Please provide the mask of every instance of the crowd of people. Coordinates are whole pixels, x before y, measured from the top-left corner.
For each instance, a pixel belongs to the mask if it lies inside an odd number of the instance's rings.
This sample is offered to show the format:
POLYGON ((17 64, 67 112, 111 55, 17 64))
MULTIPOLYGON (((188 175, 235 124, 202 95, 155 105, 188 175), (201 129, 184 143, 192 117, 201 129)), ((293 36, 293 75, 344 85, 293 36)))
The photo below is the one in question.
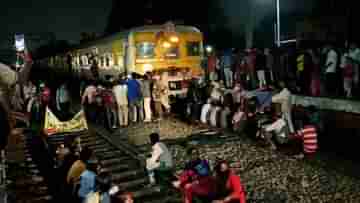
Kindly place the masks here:
POLYGON ((298 48, 294 49, 289 48, 275 49, 251 49, 236 51, 230 50, 217 53, 213 52, 209 54, 203 64, 203 68, 207 71, 207 79, 211 81, 215 81, 219 80, 224 81, 225 86, 229 88, 233 87, 234 82, 241 82, 246 88, 251 90, 273 84, 273 82, 283 80, 293 81, 289 86, 293 93, 316 97, 321 96, 341 98, 351 98, 360 96, 356 94, 359 87, 359 78, 360 50, 356 43, 352 43, 346 48, 335 46, 329 43, 322 47, 315 47, 313 44, 309 46, 300 42, 298 48))
POLYGON ((278 85, 267 88, 261 88, 253 90, 247 90, 242 83, 236 82, 233 89, 227 89, 223 83, 213 82, 209 84, 203 84, 195 82, 190 87, 187 99, 187 113, 186 117, 192 122, 198 123, 199 122, 217 128, 228 129, 242 136, 244 134, 256 139, 261 138, 273 148, 277 148, 276 146, 286 145, 293 142, 291 140, 298 140, 302 138, 302 151, 301 156, 306 155, 313 155, 317 150, 317 134, 321 132, 323 128, 319 112, 314 106, 307 108, 299 106, 294 106, 291 102, 292 93, 288 87, 287 82, 280 81, 278 85))
MULTIPOLYGON (((296 157, 312 159, 318 148, 317 134, 321 132, 322 126, 316 109, 312 107, 303 112, 291 104, 292 93, 301 93, 313 96, 355 96, 359 78, 358 61, 360 61, 360 49, 353 43, 349 50, 341 52, 328 44, 321 52, 315 49, 302 49, 291 55, 288 53, 281 55, 269 49, 262 50, 253 49, 235 54, 230 50, 218 56, 214 53, 209 55, 204 66, 206 74, 204 79, 193 79, 188 90, 183 111, 188 121, 205 124, 218 128, 231 129, 236 133, 263 140, 275 150, 280 146, 297 141, 301 141, 301 149, 296 157)), ((80 85, 80 99, 88 119, 100 124, 105 124, 110 129, 123 128, 133 123, 158 121, 171 111, 166 74, 152 75, 147 72, 144 76, 122 74, 117 77, 107 76, 105 83, 97 80, 82 81, 80 85)), ((189 149, 189 161, 184 167, 184 172, 173 177, 174 162, 170 151, 157 134, 150 134, 150 141, 152 148, 151 156, 146 162, 150 185, 169 183, 183 194, 185 203, 190 203, 196 199, 217 203, 245 202, 245 192, 239 177, 230 168, 226 161, 219 160, 215 167, 209 166, 208 160, 203 160, 195 149, 189 149)), ((72 146, 59 146, 56 167, 62 175, 59 179, 63 196, 74 202, 89 202, 91 198, 97 198, 100 203, 110 202, 111 196, 119 192, 112 187, 110 174, 103 172, 90 149, 83 149, 80 153, 76 153, 72 146)), ((55 95, 43 81, 36 86, 30 82, 21 90, 23 101, 12 102, 32 115, 31 120, 38 122, 46 106, 53 106, 64 120, 68 119, 71 106, 73 89, 66 81, 56 88, 55 95)), ((124 202, 132 202, 131 194, 122 195, 124 202)))
MULTIPOLYGON (((291 92, 287 87, 287 83, 282 81, 278 85, 271 88, 263 88, 250 91, 245 89, 241 83, 235 83, 234 88, 230 89, 226 88, 224 84, 220 82, 204 83, 200 80, 194 80, 189 89, 186 100, 187 108, 185 117, 192 122, 198 123, 198 122, 218 128, 226 128, 231 129, 240 136, 247 135, 257 140, 261 140, 274 149, 287 145, 291 146, 295 158, 302 159, 313 159, 318 149, 318 134, 321 130, 321 124, 319 121, 318 112, 314 106, 310 107, 308 110, 291 106, 291 92), (276 108, 277 103, 280 107, 276 108)), ((207 160, 202 160, 195 149, 191 149, 188 154, 189 160, 184 169, 183 173, 179 174, 172 182, 173 186, 181 191, 183 195, 185 203, 189 203, 197 199, 207 202, 245 202, 245 191, 241 184, 239 177, 232 173, 226 161, 220 161, 214 168, 215 176, 212 176, 211 169, 207 160)), ((173 163, 172 156, 165 144, 160 141, 158 134, 151 134, 150 138, 152 146, 152 156, 147 160, 146 164, 151 185, 164 182, 164 176, 168 176, 170 171, 174 168, 173 163)))
POLYGON ((82 92, 82 96, 81 103, 86 107, 88 118, 99 121, 110 120, 109 128, 127 127, 129 124, 139 122, 147 122, 158 121, 162 119, 164 115, 170 113, 169 94, 169 89, 165 74, 154 77, 148 73, 143 76, 140 76, 135 74, 127 75, 121 75, 117 78, 108 75, 106 82, 103 85, 93 80, 89 82, 82 92))
MULTIPOLYGON (((317 134, 321 131, 321 123, 316 119, 318 111, 313 107, 306 111, 300 111, 291 104, 292 89, 289 88, 291 81, 281 81, 277 84, 272 80, 267 80, 265 68, 258 70, 257 75, 260 79, 258 85, 251 86, 256 75, 250 76, 242 72, 237 75, 233 75, 229 68, 223 79, 213 72, 208 74, 209 78, 203 80, 194 79, 189 87, 185 103, 185 115, 190 121, 203 123, 218 128, 231 128, 240 135, 246 134, 251 137, 262 140, 275 149, 289 143, 297 143, 298 148, 296 157, 312 159, 318 148, 317 134), (281 108, 276 108, 275 104, 279 104, 281 108)), ((211 169, 206 161, 195 155, 184 168, 184 172, 174 179, 172 171, 174 164, 170 150, 161 142, 158 134, 150 134, 150 141, 152 148, 151 156, 146 162, 146 167, 149 177, 150 186, 172 182, 172 185, 183 193, 185 203, 192 202, 195 198, 210 200, 214 202, 245 202, 245 192, 238 177, 230 170, 227 161, 219 161, 218 165, 214 168, 215 176, 211 176, 211 169)), ((103 120, 104 117, 99 116, 104 109, 99 107, 97 99, 106 88, 113 96, 112 109, 113 124, 125 128, 131 122, 149 122, 155 118, 161 119, 163 110, 170 112, 168 88, 163 75, 158 79, 147 74, 143 77, 132 75, 122 75, 118 78, 107 77, 108 83, 102 86, 93 81, 82 91, 82 100, 89 117, 95 120, 103 120)), ((266 67, 265 55, 261 63, 266 67)), ((231 65, 231 58, 227 58, 227 63, 231 65)))

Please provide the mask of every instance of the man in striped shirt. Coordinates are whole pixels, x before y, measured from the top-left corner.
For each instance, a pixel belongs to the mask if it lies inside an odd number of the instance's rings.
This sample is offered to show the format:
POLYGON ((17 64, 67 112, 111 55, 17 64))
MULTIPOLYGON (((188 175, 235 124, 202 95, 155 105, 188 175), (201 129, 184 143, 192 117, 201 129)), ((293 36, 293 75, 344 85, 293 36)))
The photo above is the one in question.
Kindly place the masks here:
POLYGON ((318 148, 317 134, 316 127, 310 123, 309 118, 305 118, 304 121, 304 127, 300 130, 299 130, 295 136, 295 139, 302 139, 303 141, 303 150, 304 154, 301 154, 297 157, 302 158, 303 158, 305 154, 306 157, 311 159, 315 154, 318 148))

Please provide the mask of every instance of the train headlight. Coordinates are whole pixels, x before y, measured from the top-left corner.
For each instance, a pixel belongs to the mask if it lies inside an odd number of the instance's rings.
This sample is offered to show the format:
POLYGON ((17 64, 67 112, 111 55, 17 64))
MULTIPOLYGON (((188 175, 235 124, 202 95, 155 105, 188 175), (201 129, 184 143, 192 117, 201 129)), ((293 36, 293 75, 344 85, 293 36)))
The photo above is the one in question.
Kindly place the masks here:
POLYGON ((170 42, 174 43, 178 43, 179 42, 179 38, 177 36, 174 36, 170 37, 170 42))
POLYGON ((143 68, 144 73, 148 72, 152 72, 153 70, 153 65, 151 64, 145 64, 144 63, 143 68))
POLYGON ((168 42, 163 42, 163 47, 166 48, 170 48, 171 46, 172 45, 168 42))

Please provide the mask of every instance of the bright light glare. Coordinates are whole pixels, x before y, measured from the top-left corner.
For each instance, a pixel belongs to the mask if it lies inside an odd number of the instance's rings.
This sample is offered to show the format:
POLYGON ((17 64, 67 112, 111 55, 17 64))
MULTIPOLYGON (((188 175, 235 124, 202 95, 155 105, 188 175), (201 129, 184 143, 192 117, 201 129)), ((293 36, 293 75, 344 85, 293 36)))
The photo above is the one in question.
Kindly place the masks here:
POLYGON ((179 42, 179 38, 176 36, 172 36, 171 38, 170 36, 170 41, 173 43, 178 43, 179 42))
POLYGON ((207 52, 210 53, 211 53, 213 49, 212 48, 211 46, 207 46, 206 49, 207 52))
POLYGON ((163 45, 164 48, 170 48, 171 46, 172 45, 168 42, 164 42, 163 45))

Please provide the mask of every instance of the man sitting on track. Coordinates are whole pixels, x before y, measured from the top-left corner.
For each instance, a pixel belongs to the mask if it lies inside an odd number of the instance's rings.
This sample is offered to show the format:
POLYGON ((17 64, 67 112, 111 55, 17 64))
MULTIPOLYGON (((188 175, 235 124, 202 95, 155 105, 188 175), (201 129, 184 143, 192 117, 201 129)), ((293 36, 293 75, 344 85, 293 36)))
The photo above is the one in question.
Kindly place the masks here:
POLYGON ((158 178, 162 179, 162 174, 164 173, 170 172, 173 167, 173 163, 172 156, 170 152, 164 143, 160 142, 159 134, 155 133, 151 133, 153 134, 150 134, 150 140, 152 147, 151 157, 146 160, 146 168, 148 172, 150 184, 150 186, 156 184, 158 180, 155 178, 155 174, 158 178))

